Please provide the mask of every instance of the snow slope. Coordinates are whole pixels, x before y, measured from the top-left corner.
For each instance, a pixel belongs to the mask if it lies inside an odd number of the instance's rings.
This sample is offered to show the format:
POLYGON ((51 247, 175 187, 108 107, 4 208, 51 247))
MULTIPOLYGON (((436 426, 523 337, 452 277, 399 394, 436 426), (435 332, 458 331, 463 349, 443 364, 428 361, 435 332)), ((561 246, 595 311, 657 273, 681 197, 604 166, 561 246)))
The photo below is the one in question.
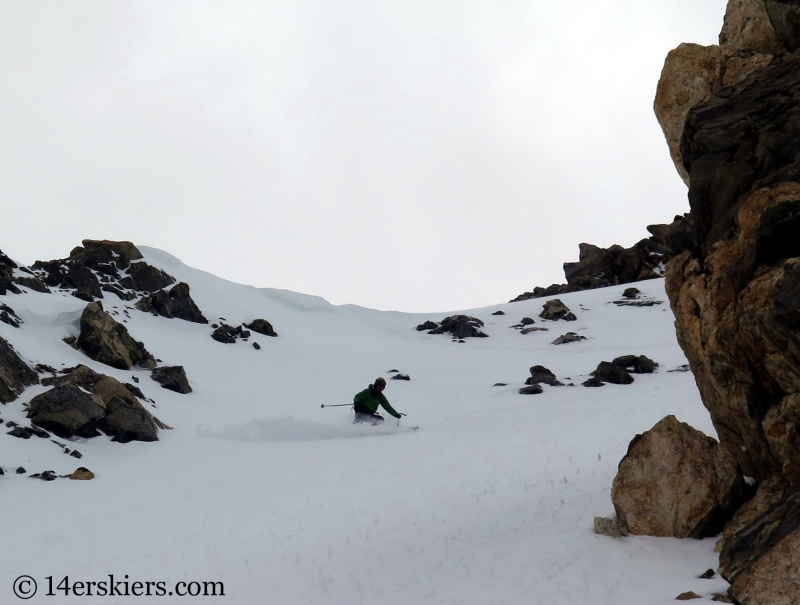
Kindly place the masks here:
MULTIPOLYGON (((687 362, 677 344, 661 279, 637 284, 644 294, 666 302, 649 308, 616 307, 623 286, 561 296, 578 317, 576 323, 539 321, 543 299, 463 311, 484 320, 489 337, 460 344, 413 329, 422 320, 439 320, 450 313, 417 315, 332 305, 317 297, 231 283, 185 265, 164 252, 142 247, 146 260, 191 285, 193 298, 210 321, 223 316, 231 326, 263 316, 280 335, 224 345, 210 339, 211 327, 132 311, 126 327, 165 365, 184 365, 194 392, 186 396, 161 389, 144 370, 120 371, 95 363, 60 340, 76 332, 83 301, 59 294, 30 293, 0 297, 26 321, 19 330, 0 322, 0 332, 28 361, 62 367, 81 363, 126 382, 135 374, 144 393, 157 401, 153 413, 175 429, 161 432, 159 442, 118 444, 103 437, 71 443, 85 456, 79 462, 46 439, 19 440, 0 432, 0 550, 0 602, 13 602, 13 579, 25 574, 39 582, 39 593, 29 602, 86 603, 86 597, 45 597, 47 576, 82 581, 120 580, 165 582, 169 590, 180 581, 224 581, 225 596, 204 599, 222 603, 273 604, 666 604, 688 589, 707 597, 726 588, 725 581, 696 579, 700 573, 717 565, 713 539, 698 541, 633 537, 620 541, 592 534, 592 517, 613 515, 609 486, 630 439, 669 413, 714 436, 690 373, 666 372, 687 362), (385 393, 396 409, 408 414, 399 428, 391 417, 381 428, 353 426, 350 408, 320 409, 320 404, 346 403, 376 377, 394 368, 411 375, 411 382, 390 381, 385 393), (656 374, 636 376, 631 386, 580 387, 599 362, 625 354, 645 354, 662 364, 656 374), (542 364, 576 387, 544 387, 545 393, 529 397, 517 394, 533 364, 542 364), (12 473, 20 465, 30 473, 50 469, 64 475, 82 464, 96 473, 96 480, 43 482, 12 473), (523 335, 509 327, 527 315, 550 330, 523 335), (548 343, 567 331, 576 331, 590 340, 557 346, 548 343), (418 433, 402 428, 420 424, 418 433)), ((33 386, 16 401, 0 408, 0 418, 26 424, 22 404, 46 388, 33 386)), ((105 597, 98 601, 179 603, 191 597, 105 597)), ((107 293, 103 306, 120 311, 128 304, 107 293)))

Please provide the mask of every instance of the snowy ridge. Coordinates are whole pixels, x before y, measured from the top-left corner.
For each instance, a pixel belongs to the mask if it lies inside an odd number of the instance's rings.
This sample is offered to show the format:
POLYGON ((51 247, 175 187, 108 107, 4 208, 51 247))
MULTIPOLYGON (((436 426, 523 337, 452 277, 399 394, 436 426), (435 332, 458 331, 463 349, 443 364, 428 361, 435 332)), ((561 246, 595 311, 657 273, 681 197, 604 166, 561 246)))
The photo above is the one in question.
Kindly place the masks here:
MULTIPOLYGON (((166 365, 183 365, 194 391, 186 396, 159 388, 146 370, 121 371, 94 362, 61 340, 77 333, 82 301, 70 296, 34 292, 0 297, 26 322, 18 329, 0 322, 0 333, 30 362, 65 367, 81 363, 126 383, 135 375, 144 394, 156 402, 151 411, 174 430, 161 431, 158 442, 118 444, 105 437, 68 442, 84 455, 78 463, 48 439, 21 440, 0 432, 0 542, 14 547, 0 550, 0 600, 10 599, 13 579, 27 573, 42 584, 47 575, 96 582, 111 573, 142 581, 223 581, 226 603, 335 604, 668 604, 681 592, 692 590, 706 597, 727 587, 723 580, 699 580, 697 576, 717 563, 713 542, 633 537, 620 541, 592 534, 592 518, 614 514, 608 490, 630 439, 670 413, 711 435, 715 435, 690 373, 667 372, 687 362, 676 342, 669 304, 640 308, 614 306, 625 285, 559 296, 579 318, 574 322, 545 322, 537 317, 546 298, 459 312, 482 318, 488 337, 455 344, 448 336, 415 331, 416 324, 453 313, 411 314, 332 305, 319 297, 234 284, 187 266, 165 252, 143 247, 145 261, 190 284, 192 297, 211 323, 222 317, 231 325, 263 316, 280 335, 225 345, 210 339, 211 327, 129 309, 128 331, 166 365), (411 376, 410 382, 388 380, 386 395, 396 409, 409 415, 399 425, 391 418, 380 428, 353 426, 350 408, 320 409, 320 404, 349 403, 356 392, 393 367, 411 376), (656 374, 637 375, 631 386, 580 387, 600 361, 626 354, 644 354, 661 364, 656 374), (572 387, 548 387, 535 397, 517 394, 534 364, 544 365, 572 387), (69 473, 81 464, 96 473, 95 481, 35 481, 13 471, 69 473), (527 315, 549 330, 525 335, 509 327, 527 315), (588 337, 586 341, 556 346, 549 343, 569 330, 588 337), (417 433, 401 430, 413 424, 423 427, 417 433)), ((36 386, 0 410, 0 419, 27 425, 23 404, 48 387, 36 386)), ((661 279, 637 283, 644 296, 666 301, 661 279)), ((106 311, 122 311, 129 304, 108 293, 103 301, 106 311)), ((85 598, 61 596, 56 602, 83 603, 85 598)), ((181 602, 166 595, 147 602, 181 602)))

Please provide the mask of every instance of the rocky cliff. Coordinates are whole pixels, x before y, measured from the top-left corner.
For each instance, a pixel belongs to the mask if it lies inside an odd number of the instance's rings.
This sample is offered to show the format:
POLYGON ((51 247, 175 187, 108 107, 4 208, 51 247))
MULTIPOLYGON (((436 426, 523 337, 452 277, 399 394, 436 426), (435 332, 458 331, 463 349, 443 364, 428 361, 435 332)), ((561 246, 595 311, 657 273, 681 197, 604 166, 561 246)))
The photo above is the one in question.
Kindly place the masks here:
POLYGON ((704 47, 684 43, 668 55, 657 91, 655 110, 679 174, 688 186, 694 244, 673 259, 666 268, 667 291, 675 314, 678 339, 689 360, 700 391, 724 447, 732 454, 744 473, 759 485, 757 496, 737 512, 723 538, 720 571, 731 584, 730 595, 742 604, 800 604, 800 471, 800 210, 800 51, 800 3, 796 0, 729 0, 719 45, 704 47))

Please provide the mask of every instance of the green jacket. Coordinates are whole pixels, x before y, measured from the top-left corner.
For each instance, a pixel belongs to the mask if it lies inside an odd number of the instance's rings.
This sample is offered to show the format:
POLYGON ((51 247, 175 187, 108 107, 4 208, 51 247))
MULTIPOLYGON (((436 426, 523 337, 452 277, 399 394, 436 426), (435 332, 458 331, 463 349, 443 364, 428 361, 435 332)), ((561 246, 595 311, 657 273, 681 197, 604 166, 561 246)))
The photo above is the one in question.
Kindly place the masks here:
POLYGON ((396 418, 400 418, 400 414, 395 411, 383 394, 374 390, 374 385, 369 385, 369 387, 356 395, 353 402, 368 410, 372 413, 376 413, 380 404, 389 414, 396 418))

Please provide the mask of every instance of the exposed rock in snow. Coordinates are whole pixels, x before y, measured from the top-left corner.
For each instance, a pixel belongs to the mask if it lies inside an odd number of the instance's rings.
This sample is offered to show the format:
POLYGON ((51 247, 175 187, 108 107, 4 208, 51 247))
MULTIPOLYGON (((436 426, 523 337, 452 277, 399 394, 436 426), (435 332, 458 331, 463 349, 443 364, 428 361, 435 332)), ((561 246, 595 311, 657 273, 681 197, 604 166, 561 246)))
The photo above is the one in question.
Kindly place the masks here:
POLYGON ((617 364, 613 362, 601 361, 596 368, 591 374, 596 381, 612 383, 613 384, 625 385, 633 383, 634 380, 627 370, 625 366, 617 364))
POLYGON ((78 348, 86 353, 90 358, 115 368, 126 370, 130 369, 134 364, 146 368, 153 368, 156 364, 154 357, 147 351, 143 343, 136 340, 130 336, 126 327, 114 320, 108 313, 104 311, 101 303, 93 302, 86 305, 80 319, 80 335, 77 342, 78 348))
POLYGON ((67 477, 72 480, 90 480, 96 478, 93 472, 88 469, 84 467, 79 467, 67 477))
POLYGON ((54 385, 55 388, 32 399, 28 415, 35 424, 45 427, 54 426, 50 430, 64 439, 74 435, 85 437, 96 436, 96 427, 120 442, 157 440, 157 429, 166 427, 146 410, 127 387, 112 377, 97 373, 82 364, 65 376, 43 380, 44 385, 54 385), (90 402, 99 406, 99 415, 97 410, 90 402))
POLYGON ((480 330, 484 325, 483 321, 477 318, 465 315, 454 315, 444 319, 438 324, 428 321, 417 326, 417 331, 429 330, 427 334, 438 334, 451 333, 454 339, 461 339, 469 337, 487 337, 489 336, 480 330))
POLYGON ((191 393, 192 389, 188 381, 184 368, 181 366, 166 366, 152 370, 151 375, 152 379, 159 383, 161 387, 178 393, 185 394, 191 393))
POLYGON ((557 345, 570 343, 574 342, 578 342, 583 340, 587 340, 587 338, 583 336, 573 332, 569 332, 555 339, 551 344, 557 345))
POLYGON ((18 329, 23 322, 12 308, 4 303, 0 303, 0 321, 7 324, 12 326, 18 329))
POLYGON ((264 319, 254 319, 252 322, 243 324, 248 329, 261 334, 272 337, 277 337, 278 335, 274 330, 271 323, 264 319))
POLYGON ((32 422, 64 439, 75 436, 90 438, 98 435, 97 424, 105 415, 105 408, 98 401, 79 387, 72 385, 58 386, 31 399, 28 413, 28 417, 32 422))
POLYGON ((250 337, 250 332, 243 329, 241 325, 234 328, 235 327, 223 323, 213 331, 211 337, 215 340, 224 344, 232 344, 236 342, 239 337, 246 339, 250 337))
POLYGON ((542 319, 554 321, 558 320, 573 321, 577 319, 575 315, 570 310, 560 299, 553 299, 547 301, 543 306, 543 311, 539 314, 542 319))
POLYGON ((540 365, 535 365, 530 368, 531 376, 527 379, 526 384, 542 383, 547 384, 550 386, 563 386, 563 383, 560 382, 552 371, 545 367, 540 365))
POLYGON ((8 403, 15 400, 25 388, 39 383, 38 375, 17 353, 5 339, 0 338, 0 403, 8 403))
POLYGON ((135 306, 139 310, 148 312, 168 318, 177 318, 196 323, 207 324, 208 322, 190 295, 190 287, 184 281, 172 287, 168 292, 162 289, 140 299, 135 306))

